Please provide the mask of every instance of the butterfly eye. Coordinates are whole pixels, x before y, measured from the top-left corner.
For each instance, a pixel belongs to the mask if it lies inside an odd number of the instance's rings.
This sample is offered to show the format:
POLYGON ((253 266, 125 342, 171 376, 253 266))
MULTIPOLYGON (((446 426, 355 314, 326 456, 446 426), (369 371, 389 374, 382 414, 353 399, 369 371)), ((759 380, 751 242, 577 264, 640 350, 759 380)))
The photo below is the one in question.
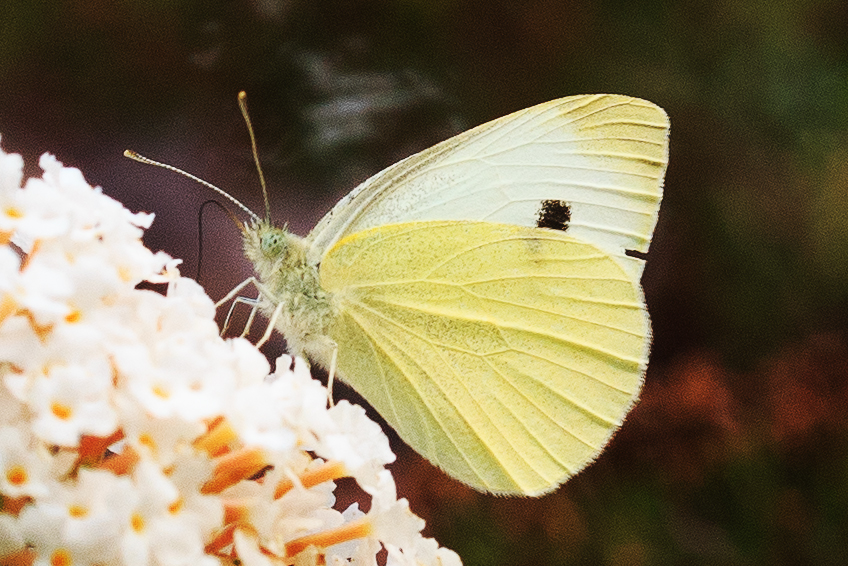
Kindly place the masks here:
POLYGON ((266 257, 271 258, 280 257, 286 249, 286 241, 284 233, 279 230, 274 230, 263 233, 260 238, 260 247, 262 252, 266 257))

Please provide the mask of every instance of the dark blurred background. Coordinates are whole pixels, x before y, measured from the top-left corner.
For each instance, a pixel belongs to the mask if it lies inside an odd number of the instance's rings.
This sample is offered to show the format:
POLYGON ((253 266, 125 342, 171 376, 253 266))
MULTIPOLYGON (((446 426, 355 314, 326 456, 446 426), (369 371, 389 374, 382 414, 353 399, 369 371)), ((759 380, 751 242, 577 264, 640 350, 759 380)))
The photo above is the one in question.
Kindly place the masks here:
MULTIPOLYGON (((647 98, 665 108, 672 119, 671 154, 661 213, 643 282, 654 329, 654 348, 642 399, 600 460, 556 492, 540 499, 495 498, 469 491, 396 443, 399 492, 428 523, 428 534, 457 551, 468 565, 640 564, 719 565, 844 564, 848 553, 848 141, 848 4, 843 0, 741 1, 507 0, 179 0, 144 2, 121 0, 0 1, 0 132, 5 151, 23 153, 30 174, 39 174, 36 157, 48 150, 133 210, 155 211, 157 219, 145 238, 149 246, 185 259, 183 273, 197 275, 198 211, 209 190, 163 171, 122 158, 125 147, 180 167, 222 186, 259 212, 262 200, 235 94, 246 89, 277 221, 304 235, 343 194, 377 170, 464 129, 535 103, 571 94, 610 92, 647 98)), ((208 210, 203 219, 204 262, 199 278, 216 299, 250 273, 234 224, 219 210, 208 210)))

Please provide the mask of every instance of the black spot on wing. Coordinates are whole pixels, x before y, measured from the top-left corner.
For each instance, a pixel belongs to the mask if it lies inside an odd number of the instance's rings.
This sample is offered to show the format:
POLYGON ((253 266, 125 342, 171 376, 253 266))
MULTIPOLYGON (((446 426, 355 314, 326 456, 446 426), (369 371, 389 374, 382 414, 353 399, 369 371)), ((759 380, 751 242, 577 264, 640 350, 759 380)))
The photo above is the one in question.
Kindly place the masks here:
POLYGON ((647 260, 647 253, 636 250, 626 249, 625 254, 626 256, 636 258, 645 261, 647 260))
POLYGON ((568 227, 571 217, 571 211, 567 202, 559 200, 543 200, 538 213, 537 227, 566 231, 568 227))

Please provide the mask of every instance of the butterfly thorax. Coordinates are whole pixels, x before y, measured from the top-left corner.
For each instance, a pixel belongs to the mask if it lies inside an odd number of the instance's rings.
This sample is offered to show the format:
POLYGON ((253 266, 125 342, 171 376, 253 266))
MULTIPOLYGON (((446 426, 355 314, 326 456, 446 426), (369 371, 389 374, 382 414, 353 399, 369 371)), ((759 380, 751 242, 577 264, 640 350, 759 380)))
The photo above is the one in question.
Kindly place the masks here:
POLYGON ((302 237, 289 233, 286 229, 275 227, 265 220, 245 227, 243 244, 246 256, 253 264, 260 282, 261 299, 260 310, 270 318, 277 308, 282 305, 275 326, 286 338, 291 355, 307 355, 324 366, 328 365, 335 345, 326 335, 336 312, 331 295, 321 288, 317 266, 307 263, 307 247, 302 237))

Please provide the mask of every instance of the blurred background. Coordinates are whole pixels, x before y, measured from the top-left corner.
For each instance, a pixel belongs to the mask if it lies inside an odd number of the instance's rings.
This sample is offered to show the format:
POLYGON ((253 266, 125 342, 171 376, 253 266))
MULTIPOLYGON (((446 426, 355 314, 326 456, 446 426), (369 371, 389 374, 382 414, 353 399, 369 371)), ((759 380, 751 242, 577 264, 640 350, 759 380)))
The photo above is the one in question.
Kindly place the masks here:
MULTIPOLYGON (((24 154, 30 175, 38 175, 37 157, 47 150, 131 209, 157 213, 146 243, 185 259, 183 274, 197 276, 198 210, 213 195, 198 184, 121 157, 126 148, 185 169, 233 193, 258 212, 263 205, 236 94, 246 89, 277 221, 304 235, 337 200, 365 178, 399 159, 474 125, 536 103, 571 94, 606 92, 639 96, 663 106, 672 118, 671 152, 664 199, 643 282, 654 329, 654 346, 642 399, 600 460, 554 493, 538 499, 506 499, 478 494, 454 482, 396 441, 398 488, 440 543, 457 551, 468 565, 650 564, 721 565, 844 564, 848 549, 848 134, 848 4, 842 0, 629 1, 619 0, 177 0, 145 2, 92 0, 0 1, 0 130, 4 151, 24 154)), ((203 214, 201 282, 216 299, 250 273, 235 226, 214 207, 203 214)), ((266 350, 271 357, 282 347, 278 340, 266 350)))

